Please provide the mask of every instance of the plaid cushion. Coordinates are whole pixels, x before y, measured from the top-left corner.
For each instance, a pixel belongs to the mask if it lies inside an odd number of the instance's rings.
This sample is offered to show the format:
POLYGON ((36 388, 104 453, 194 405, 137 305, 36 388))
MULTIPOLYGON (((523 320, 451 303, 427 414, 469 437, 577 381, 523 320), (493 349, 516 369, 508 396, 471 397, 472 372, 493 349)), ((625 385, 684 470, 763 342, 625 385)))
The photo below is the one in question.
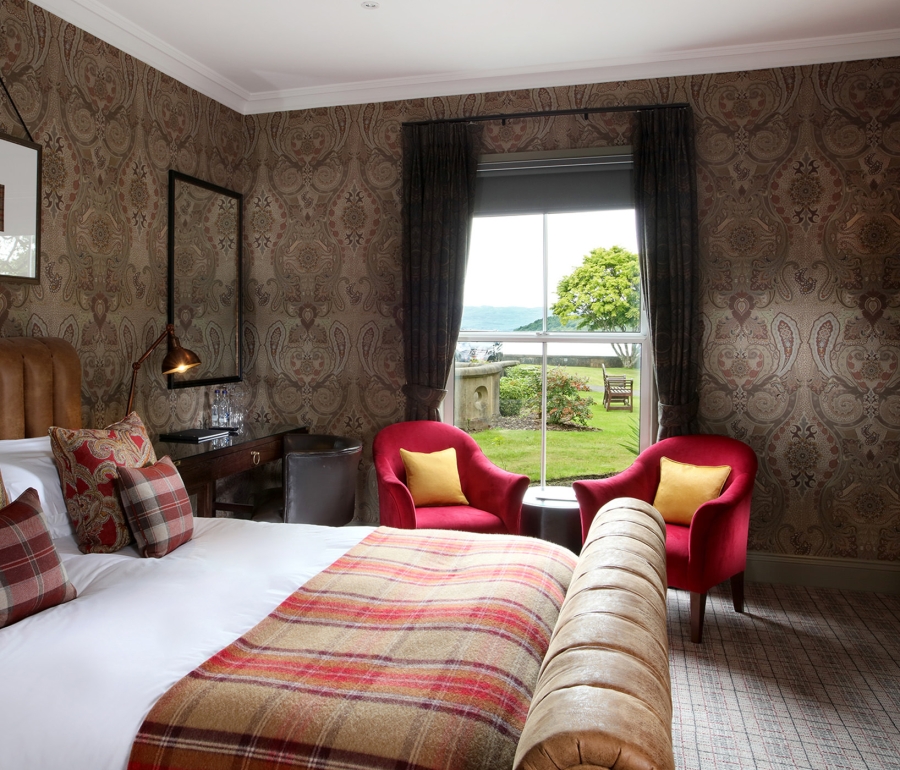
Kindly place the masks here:
POLYGON ((167 455, 154 465, 142 468, 120 468, 119 473, 119 483, 124 510, 139 549, 144 557, 160 558, 191 539, 193 531, 193 514, 189 498, 179 473, 167 455))
POLYGON ((26 617, 75 598, 76 590, 70 582, 51 539, 42 515, 38 493, 33 489, 27 489, 17 500, 0 510, 0 628, 13 624, 26 617))
POLYGON ((104 429, 71 430, 58 427, 50 427, 51 446, 58 467, 68 514, 75 528, 80 550, 85 553, 107 553, 116 551, 133 542, 115 489, 120 467, 139 467, 156 462, 156 456, 145 428, 137 414, 133 412, 123 420, 104 429))

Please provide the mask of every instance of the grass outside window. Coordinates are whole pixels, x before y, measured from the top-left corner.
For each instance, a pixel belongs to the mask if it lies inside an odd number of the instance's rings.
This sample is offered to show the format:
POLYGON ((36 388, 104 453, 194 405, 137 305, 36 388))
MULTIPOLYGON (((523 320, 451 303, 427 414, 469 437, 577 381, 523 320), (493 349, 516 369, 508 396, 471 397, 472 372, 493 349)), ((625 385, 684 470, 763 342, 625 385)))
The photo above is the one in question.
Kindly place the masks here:
MULTIPOLYGON (((591 388, 592 416, 588 421, 589 430, 581 429, 547 430, 547 484, 552 485, 568 485, 575 479, 603 477, 616 473, 631 465, 638 452, 638 430, 640 410, 640 378, 638 369, 607 368, 608 375, 621 375, 634 380, 634 411, 606 411, 603 407, 603 376, 601 368, 569 366, 563 368, 569 373, 586 378, 591 388)), ((540 479, 540 430, 493 428, 471 434, 490 460, 509 471, 526 474, 534 481, 540 479)))

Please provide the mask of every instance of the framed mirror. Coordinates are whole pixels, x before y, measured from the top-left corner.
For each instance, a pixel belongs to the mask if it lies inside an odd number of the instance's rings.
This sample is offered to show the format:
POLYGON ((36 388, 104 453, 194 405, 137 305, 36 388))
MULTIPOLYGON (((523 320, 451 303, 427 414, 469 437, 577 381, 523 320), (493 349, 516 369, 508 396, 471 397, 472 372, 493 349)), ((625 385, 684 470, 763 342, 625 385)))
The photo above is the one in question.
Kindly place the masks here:
POLYGON ((30 141, 0 133, 0 281, 13 281, 33 283, 40 283, 41 166, 42 147, 30 141))
POLYGON ((168 322, 173 324, 181 345, 197 354, 202 363, 182 374, 169 375, 169 388, 182 388, 240 381, 242 373, 242 195, 170 169, 168 211, 168 322))

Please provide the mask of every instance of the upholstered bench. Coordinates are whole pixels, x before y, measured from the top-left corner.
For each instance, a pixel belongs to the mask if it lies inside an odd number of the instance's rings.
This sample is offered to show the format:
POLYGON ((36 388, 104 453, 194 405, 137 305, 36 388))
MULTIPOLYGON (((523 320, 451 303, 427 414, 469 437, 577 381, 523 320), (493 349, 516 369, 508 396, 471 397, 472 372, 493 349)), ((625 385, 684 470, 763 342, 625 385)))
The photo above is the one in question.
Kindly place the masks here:
POLYGON ((633 498, 617 498, 601 508, 592 522, 566 596, 541 671, 517 751, 515 770, 590 770, 608 768, 619 770, 672 770, 674 766, 671 729, 672 712, 666 620, 665 524, 660 514, 649 504, 633 498))

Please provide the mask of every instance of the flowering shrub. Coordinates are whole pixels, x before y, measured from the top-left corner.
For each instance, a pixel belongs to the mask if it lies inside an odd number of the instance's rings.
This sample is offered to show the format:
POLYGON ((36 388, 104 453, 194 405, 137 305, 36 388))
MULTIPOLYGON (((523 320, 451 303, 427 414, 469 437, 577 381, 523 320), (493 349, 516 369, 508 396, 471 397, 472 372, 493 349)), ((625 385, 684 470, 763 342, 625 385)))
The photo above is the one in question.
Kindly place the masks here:
MULTIPOLYGON (((593 415, 590 407, 594 400, 589 396, 583 396, 579 394, 590 391, 587 379, 570 373, 562 368, 555 368, 548 371, 547 376, 547 424, 566 424, 571 423, 587 426, 587 422, 593 415)), ((540 396, 538 396, 538 412, 540 412, 540 396)))
MULTIPOLYGON (((547 371, 547 424, 575 424, 587 426, 587 422, 593 415, 590 408, 593 402, 593 398, 579 394, 590 391, 587 379, 570 373, 564 368, 558 367, 547 371)), ((502 416, 517 416, 523 408, 541 415, 541 374, 539 368, 518 366, 507 369, 500 381, 500 410, 502 416)))

